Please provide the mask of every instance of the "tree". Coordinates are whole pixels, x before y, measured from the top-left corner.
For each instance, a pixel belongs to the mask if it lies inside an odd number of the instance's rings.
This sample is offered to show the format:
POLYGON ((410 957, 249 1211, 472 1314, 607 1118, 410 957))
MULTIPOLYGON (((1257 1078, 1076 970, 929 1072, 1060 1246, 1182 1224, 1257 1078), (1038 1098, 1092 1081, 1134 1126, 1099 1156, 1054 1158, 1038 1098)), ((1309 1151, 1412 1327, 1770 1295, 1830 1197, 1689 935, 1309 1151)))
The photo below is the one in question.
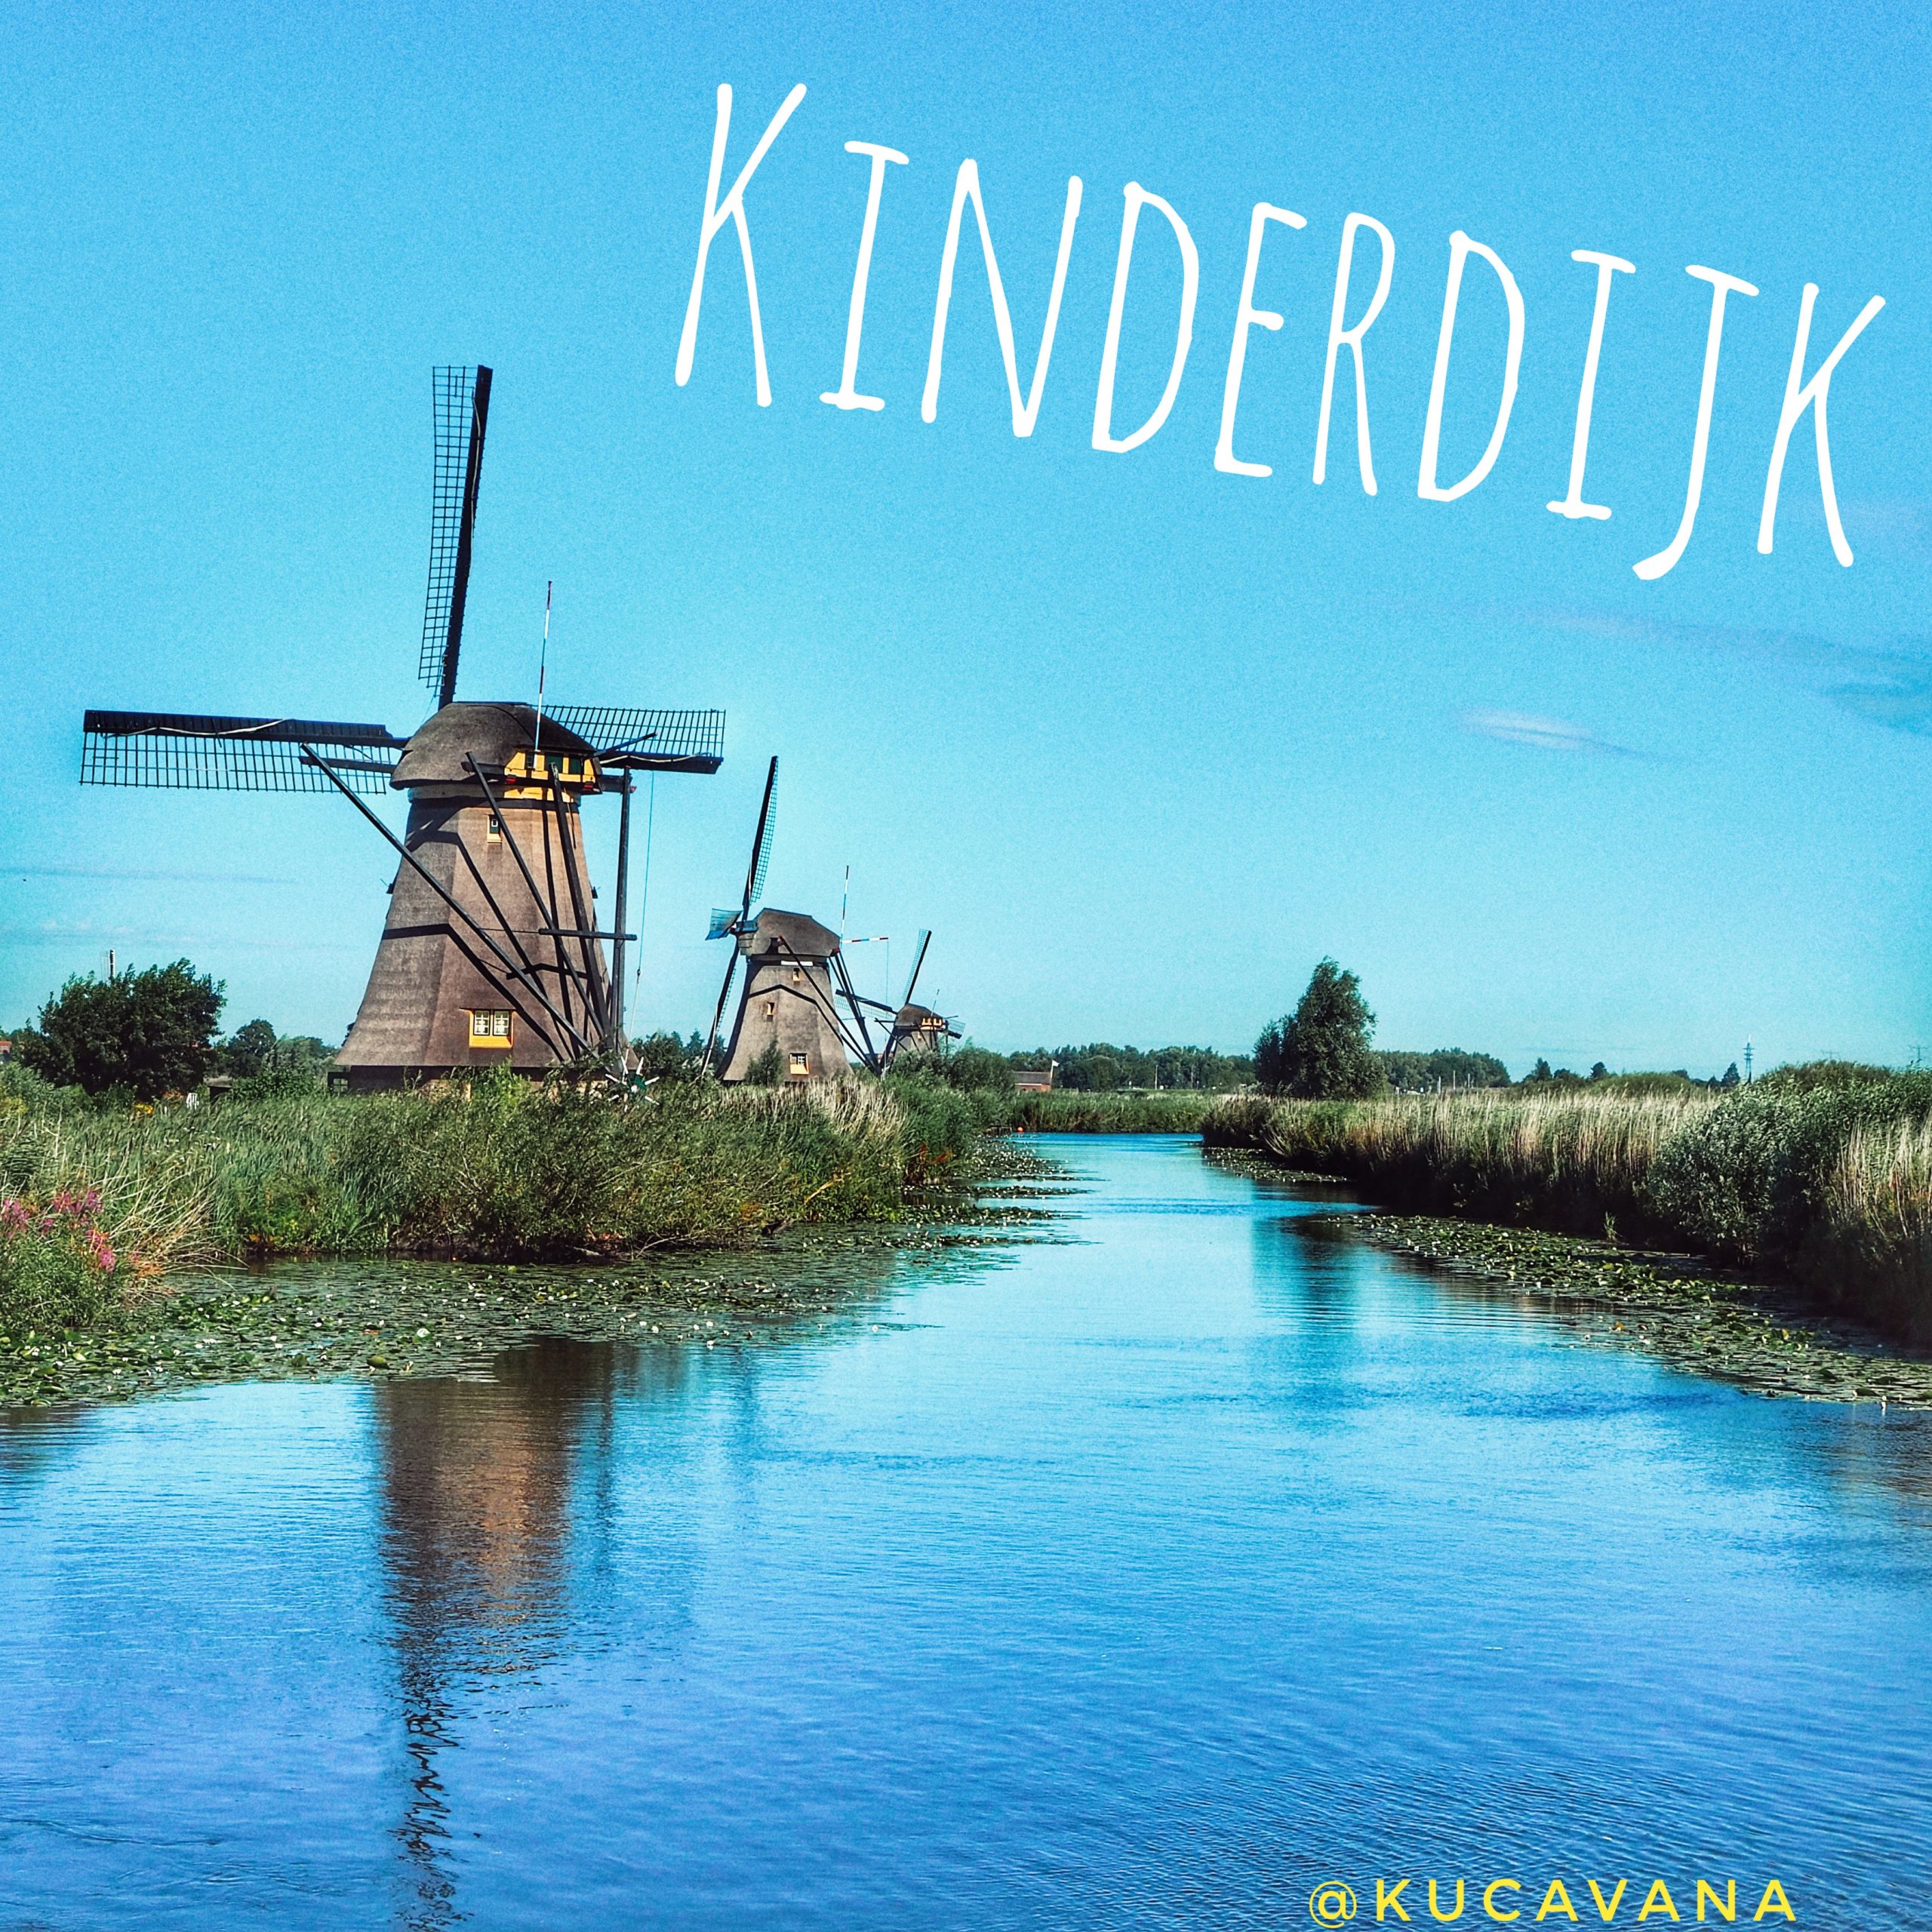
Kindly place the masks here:
POLYGON ((910 1054, 898 1064, 913 1065, 923 1057, 931 1057, 949 1084, 958 1088, 1011 1093, 1014 1088, 1013 1070, 1004 1057, 968 1043, 951 1052, 930 1056, 910 1054))
POLYGON ((1382 1089, 1383 1072, 1369 1044, 1376 1019, 1361 996, 1358 976, 1340 968, 1331 958, 1319 962, 1294 1012, 1266 1029, 1256 1044, 1255 1064, 1257 1081, 1264 1091, 1309 1099, 1366 1098, 1382 1089))
POLYGON ((1718 1084, 1721 1088, 1727 1090, 1736 1088, 1741 1083, 1737 1065, 1734 1062, 1729 1065, 1718 1084))
POLYGON ((42 1008, 36 1026, 17 1037, 16 1051, 23 1064, 57 1085, 77 1084, 91 1094, 124 1088, 149 1102, 169 1091, 184 1091, 199 1082, 213 1055, 213 1038, 223 1000, 223 988, 185 960, 98 980, 91 975, 70 979, 42 1008))
POLYGON ((244 1078, 259 1075, 275 1065, 278 1038, 272 1025, 264 1019, 251 1020, 231 1035, 220 1049, 220 1057, 228 1071, 244 1078))
POLYGON ((784 1083, 783 1060, 779 1048, 775 1042, 753 1058, 747 1066, 743 1078, 744 1084, 755 1087, 777 1087, 784 1083))
POLYGON ((704 1038, 694 1031, 688 1040, 681 1039, 675 1032, 659 1031, 632 1042, 638 1069, 648 1080, 675 1081, 697 1078, 703 1058, 704 1038))
POLYGON ((1398 1050, 1378 1052, 1375 1056, 1389 1084, 1404 1091, 1430 1091, 1439 1086, 1449 1088, 1500 1088, 1511 1084, 1506 1066, 1493 1055, 1452 1048, 1438 1048, 1426 1053, 1398 1050))

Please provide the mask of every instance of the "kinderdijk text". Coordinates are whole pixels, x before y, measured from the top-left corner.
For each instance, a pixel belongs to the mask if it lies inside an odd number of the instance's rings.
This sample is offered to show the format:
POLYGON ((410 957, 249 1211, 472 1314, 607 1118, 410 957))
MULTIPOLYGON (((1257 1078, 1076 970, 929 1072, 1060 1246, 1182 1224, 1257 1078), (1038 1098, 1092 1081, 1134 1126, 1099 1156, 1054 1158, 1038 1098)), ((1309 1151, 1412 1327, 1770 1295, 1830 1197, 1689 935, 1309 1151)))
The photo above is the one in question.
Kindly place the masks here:
MULTIPOLYGON (((1100 372, 1091 441, 1094 450, 1122 455, 1148 442, 1165 424, 1179 390, 1192 345, 1199 279, 1198 251, 1185 220, 1161 195, 1128 183, 1100 372), (1117 434, 1112 410, 1119 340, 1141 214, 1149 209, 1164 223, 1179 254, 1182 280, 1173 354, 1164 389, 1152 414, 1130 432, 1117 434)), ((1512 272, 1496 251, 1457 229, 1453 235, 1417 487, 1422 499, 1451 503, 1481 485, 1501 452, 1516 394, 1525 325, 1524 301, 1512 272), (1497 411, 1486 448, 1467 474, 1447 484, 1438 475, 1438 445, 1460 293, 1472 257, 1498 280, 1508 310, 1508 335, 1497 411)), ((1016 438, 1032 434, 1046 380, 1083 192, 1079 178, 1069 178, 1051 288, 1030 382, 1023 391, 1014 332, 974 160, 959 165, 940 262, 921 417, 936 420, 949 306, 964 211, 971 203, 986 272, 1016 438)), ((1346 349, 1353 374, 1356 457, 1363 491, 1375 494, 1364 343, 1389 294, 1396 252, 1393 234, 1372 215, 1350 212, 1342 225, 1312 473, 1317 485, 1326 478, 1338 359, 1346 349), (1355 271, 1358 245, 1366 234, 1377 251, 1373 293, 1358 303, 1355 271)), ((731 87, 721 85, 694 273, 674 372, 681 387, 691 374, 710 247, 727 220, 734 225, 743 262, 758 404, 771 402, 745 195, 757 170, 808 91, 801 83, 786 96, 726 191, 721 192, 733 103, 731 87)), ((1841 358, 1885 304, 1875 294, 1808 377, 1804 375, 1817 285, 1805 284, 1800 300, 1792 355, 1763 496, 1757 549, 1771 553, 1780 485, 1791 434, 1807 411, 1812 414, 1823 509, 1833 551, 1841 565, 1852 564, 1834 492, 1826 423, 1829 381, 1841 358)), ((1727 298, 1758 297, 1756 287, 1731 274, 1693 263, 1685 272, 1709 286, 1708 329, 1681 518, 1669 544, 1632 565, 1639 578, 1654 581, 1675 566, 1690 541, 1703 489, 1727 298)), ((1236 421, 1249 337, 1253 329, 1280 330, 1284 316, 1253 305, 1257 271, 1271 225, 1305 229, 1300 214, 1260 201, 1252 209, 1241 287, 1226 366, 1214 468, 1235 476, 1267 478, 1272 467, 1235 455, 1236 421)), ((868 162, 868 187, 857 248, 840 384, 820 400, 842 411, 881 411, 884 400, 858 389, 868 278, 888 167, 907 165, 907 155, 874 142, 848 140, 846 151, 868 162)), ((1594 392, 1614 278, 1635 272, 1634 263, 1613 254, 1580 248, 1572 259, 1595 270, 1595 302, 1582 369, 1567 494, 1547 507, 1566 518, 1608 519, 1611 509, 1584 500, 1594 392)))

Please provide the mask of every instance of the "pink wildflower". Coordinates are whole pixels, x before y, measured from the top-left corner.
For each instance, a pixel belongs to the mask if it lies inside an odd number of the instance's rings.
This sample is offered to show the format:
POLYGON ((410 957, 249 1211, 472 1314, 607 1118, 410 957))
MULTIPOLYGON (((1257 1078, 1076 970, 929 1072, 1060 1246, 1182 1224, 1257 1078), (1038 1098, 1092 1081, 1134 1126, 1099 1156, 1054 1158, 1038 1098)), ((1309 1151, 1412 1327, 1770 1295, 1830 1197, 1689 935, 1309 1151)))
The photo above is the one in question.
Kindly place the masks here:
POLYGON ((113 1272, 116 1264, 116 1256, 99 1228, 90 1228, 87 1235, 92 1257, 100 1272, 104 1274, 113 1272))
POLYGON ((31 1217, 30 1211, 23 1201, 17 1197, 8 1197, 0 1201, 0 1229, 9 1233, 18 1233, 24 1231, 29 1225, 31 1217))

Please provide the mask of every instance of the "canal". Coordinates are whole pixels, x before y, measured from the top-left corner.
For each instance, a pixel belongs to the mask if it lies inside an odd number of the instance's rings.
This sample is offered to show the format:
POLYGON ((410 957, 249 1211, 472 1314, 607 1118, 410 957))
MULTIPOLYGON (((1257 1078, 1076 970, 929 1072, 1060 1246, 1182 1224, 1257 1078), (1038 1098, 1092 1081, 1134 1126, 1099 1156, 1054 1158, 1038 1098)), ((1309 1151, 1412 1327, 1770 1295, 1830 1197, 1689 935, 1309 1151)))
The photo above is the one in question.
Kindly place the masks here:
POLYGON ((1380 1878, 1422 1925, 1467 1881, 1464 1927, 1486 1925, 1482 1891, 1528 1924, 1557 1878, 1586 1924, 1626 1878, 1616 1923, 1632 1924, 1657 1878, 1688 1922, 1697 1881, 1736 1881, 1741 1924, 1775 1877, 1802 1925, 1932 1924, 1932 1417, 1755 1397, 1586 1340, 1561 1318, 1308 1226, 1336 1201, 1217 1169, 1182 1140, 1121 1137, 1051 1143, 1081 1184, 1051 1238, 999 1251, 872 1260, 843 1311, 746 1343, 535 1342, 467 1379, 230 1385, 168 1398, 0 1418, 0 1926, 946 1929, 1306 1926, 1318 1884, 1347 1883, 1369 1924, 1380 1878))

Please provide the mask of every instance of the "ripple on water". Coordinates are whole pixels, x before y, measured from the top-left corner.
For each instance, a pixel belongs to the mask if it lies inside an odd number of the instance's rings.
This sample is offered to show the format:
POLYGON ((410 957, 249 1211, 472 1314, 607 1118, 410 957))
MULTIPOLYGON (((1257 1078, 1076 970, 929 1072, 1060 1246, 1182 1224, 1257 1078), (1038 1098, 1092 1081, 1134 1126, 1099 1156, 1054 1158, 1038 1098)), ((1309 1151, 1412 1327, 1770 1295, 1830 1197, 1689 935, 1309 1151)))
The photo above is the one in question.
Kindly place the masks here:
POLYGON ((242 1384, 0 1423, 0 1605, 12 1669, 0 1713, 0 1918, 67 1927, 617 1923, 1024 1928, 1299 1923, 1316 1880, 1393 1875, 1669 1878, 1684 1910, 1697 1876, 1781 1877, 1807 1923, 1912 1923, 1932 1880, 1932 1429, 1836 1405, 1765 1401, 1634 1353, 1591 1348, 1550 1312, 1465 1292, 1364 1244, 1311 1236, 1291 1203, 1176 1145, 1085 1144, 1073 1241, 1022 1247, 996 1264, 860 1263, 834 1310, 705 1332, 694 1299, 678 1333, 494 1348, 446 1377, 242 1384))

